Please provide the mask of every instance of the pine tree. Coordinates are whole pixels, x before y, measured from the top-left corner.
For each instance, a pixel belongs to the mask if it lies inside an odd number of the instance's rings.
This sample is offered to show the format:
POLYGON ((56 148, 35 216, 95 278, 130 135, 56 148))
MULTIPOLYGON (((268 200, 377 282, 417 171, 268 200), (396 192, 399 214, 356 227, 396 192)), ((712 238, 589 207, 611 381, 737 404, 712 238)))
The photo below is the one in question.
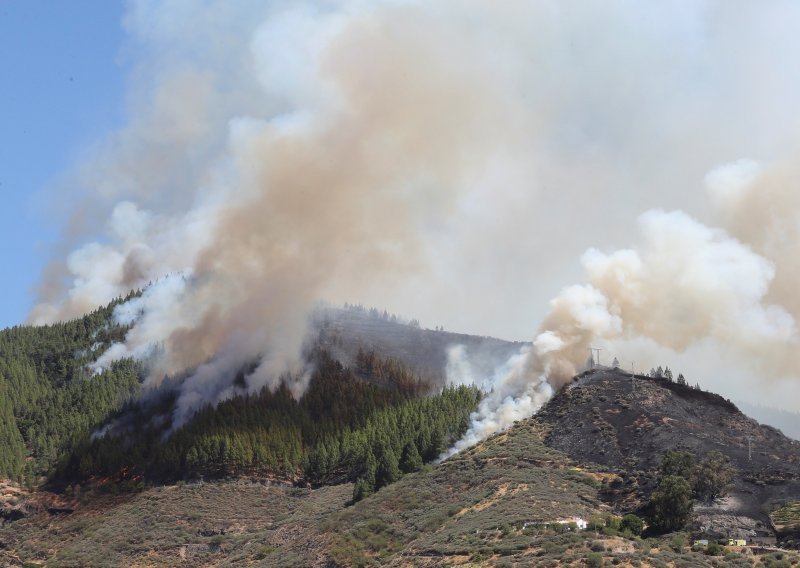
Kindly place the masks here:
POLYGON ((422 457, 421 456, 414 441, 410 441, 406 445, 403 450, 402 456, 400 462, 400 469, 405 473, 411 473, 420 470, 423 465, 422 457))
POLYGON ((372 493, 374 490, 370 485, 367 480, 363 478, 359 478, 356 482, 354 486, 353 495, 353 503, 360 501, 372 493))

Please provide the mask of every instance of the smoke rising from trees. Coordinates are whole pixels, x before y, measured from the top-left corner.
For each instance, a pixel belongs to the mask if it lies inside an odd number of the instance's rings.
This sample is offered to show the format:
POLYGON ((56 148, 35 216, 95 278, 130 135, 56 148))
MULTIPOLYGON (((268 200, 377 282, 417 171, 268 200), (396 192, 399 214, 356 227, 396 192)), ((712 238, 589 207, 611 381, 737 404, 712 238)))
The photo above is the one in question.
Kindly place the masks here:
MULTIPOLYGON (((531 350, 499 370, 473 427, 478 439, 515 417, 529 414, 572 375, 595 340, 615 348, 624 365, 635 355, 645 367, 647 348, 689 353, 698 368, 718 363, 720 350, 735 349, 753 377, 794 378, 799 302, 791 289, 800 272, 796 254, 800 223, 794 160, 800 75, 785 53, 795 53, 800 7, 787 1, 756 5, 713 2, 645 7, 635 2, 587 3, 358 1, 266 3, 214 1, 200 11, 193 2, 130 2, 125 24, 130 36, 131 70, 128 125, 101 142, 72 175, 71 200, 79 190, 84 199, 67 227, 71 252, 48 267, 31 321, 39 323, 75 316, 137 287, 147 291, 116 314, 133 328, 97 365, 124 356, 149 359, 148 387, 156 387, 165 375, 193 370, 182 386, 177 419, 182 422, 200 405, 287 379, 299 394, 308 375, 300 357, 309 311, 319 299, 380 305, 468 331, 517 336, 538 326, 531 350), (259 360, 243 387, 230 383, 235 369, 259 360)), ((797 392, 796 381, 775 382, 775 397, 797 392)))

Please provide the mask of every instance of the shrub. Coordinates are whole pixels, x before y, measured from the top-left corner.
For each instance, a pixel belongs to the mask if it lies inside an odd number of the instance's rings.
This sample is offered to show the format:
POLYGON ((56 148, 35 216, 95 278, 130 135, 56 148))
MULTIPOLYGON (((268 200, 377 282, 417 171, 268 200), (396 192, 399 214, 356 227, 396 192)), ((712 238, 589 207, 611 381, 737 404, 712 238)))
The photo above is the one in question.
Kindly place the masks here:
POLYGON ((675 552, 680 553, 685 545, 686 544, 686 540, 684 536, 679 534, 674 536, 671 540, 670 546, 675 552))
POLYGON ((621 518, 617 516, 613 515, 609 513, 605 517, 606 527, 610 528, 616 531, 620 530, 621 526, 621 518))
POLYGON ((621 529, 630 531, 631 534, 636 535, 640 535, 644 527, 644 523, 643 520, 634 514, 626 514, 622 519, 620 525, 621 529))
POLYGON ((257 548, 255 556, 257 560, 264 560, 267 556, 271 554, 276 550, 275 547, 268 545, 262 545, 257 548))
POLYGON ((723 554, 722 548, 717 542, 712 542, 706 547, 705 554, 711 556, 719 556, 723 554))
POLYGON ((603 566, 603 556, 599 553, 592 553, 587 556, 586 561, 587 566, 594 568, 598 568, 603 566))
POLYGON ((605 527, 605 519, 599 516, 595 516, 590 518, 587 523, 587 528, 591 530, 600 530, 605 527))

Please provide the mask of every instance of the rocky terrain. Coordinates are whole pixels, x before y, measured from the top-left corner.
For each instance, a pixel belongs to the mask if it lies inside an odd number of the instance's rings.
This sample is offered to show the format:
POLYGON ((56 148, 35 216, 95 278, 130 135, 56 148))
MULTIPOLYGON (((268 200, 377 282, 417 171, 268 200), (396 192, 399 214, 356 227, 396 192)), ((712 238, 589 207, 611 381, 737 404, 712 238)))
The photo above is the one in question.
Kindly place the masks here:
POLYGON ((770 514, 784 504, 800 498, 800 443, 785 436, 775 428, 763 425, 741 413, 734 404, 718 395, 664 380, 608 369, 589 371, 576 377, 575 381, 551 400, 536 417, 553 428, 546 442, 578 461, 600 464, 620 473, 625 481, 609 489, 611 499, 627 501, 632 506, 641 505, 654 487, 656 471, 662 455, 668 450, 686 450, 701 458, 714 449, 729 457, 735 472, 733 485, 727 500, 695 510, 697 522, 706 532, 750 536, 772 533, 770 514))

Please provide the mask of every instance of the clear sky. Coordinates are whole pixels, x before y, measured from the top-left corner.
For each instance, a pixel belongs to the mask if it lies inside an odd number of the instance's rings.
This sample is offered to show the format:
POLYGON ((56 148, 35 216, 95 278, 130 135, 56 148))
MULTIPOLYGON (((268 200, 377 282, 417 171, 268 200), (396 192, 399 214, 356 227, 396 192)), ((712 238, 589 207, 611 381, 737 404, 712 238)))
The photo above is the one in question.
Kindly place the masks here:
POLYGON ((59 177, 64 175, 84 149, 122 121, 124 74, 119 55, 123 38, 122 19, 124 2, 116 0, 0 0, 0 167, 0 256, 3 268, 0 301, 0 328, 23 322, 33 302, 35 287, 52 245, 57 240, 59 219, 45 212, 45 204, 59 177))

